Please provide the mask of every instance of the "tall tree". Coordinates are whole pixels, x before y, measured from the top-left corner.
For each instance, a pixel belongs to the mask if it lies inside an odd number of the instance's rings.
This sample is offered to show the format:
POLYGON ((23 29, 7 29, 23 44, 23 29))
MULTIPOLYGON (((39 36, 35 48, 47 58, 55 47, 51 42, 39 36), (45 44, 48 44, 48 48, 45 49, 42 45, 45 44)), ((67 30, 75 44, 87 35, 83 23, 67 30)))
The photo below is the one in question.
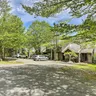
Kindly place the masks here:
POLYGON ((28 46, 30 46, 30 48, 34 47, 36 51, 37 54, 40 53, 40 49, 41 45, 47 42, 50 42, 52 40, 52 36, 53 34, 51 30, 50 31, 50 27, 49 24, 44 21, 40 22, 38 21, 33 22, 32 24, 29 28, 27 33, 28 39, 28 46))
MULTIPOLYGON (((0 32, 1 36, 3 32, 4 34, 4 24, 6 20, 5 20, 8 15, 9 15, 9 11, 11 10, 9 4, 8 6, 8 1, 6 0, 0 0, 0 24, 1 22, 0 27, 1 25, 0 29, 2 29, 0 32)), ((2 41, 3 37, 0 36, 1 37, 0 40, 0 44, 1 58, 5 57, 4 56, 4 47, 2 45, 2 41)))
POLYGON ((0 45, 2 56, 3 59, 4 57, 4 49, 9 48, 17 49, 22 47, 24 42, 25 42, 24 28, 23 25, 22 21, 21 21, 19 17, 18 19, 18 17, 13 15, 9 15, 7 18, 6 16, 3 18, 4 17, 0 18, 0 45))
POLYGON ((23 23, 20 18, 19 18, 16 16, 9 13, 11 9, 11 7, 9 5, 9 0, 0 0, 0 53, 2 56, 1 55, 2 60, 4 58, 5 50, 6 49, 16 49, 21 48, 24 44, 25 40, 25 36, 24 31, 23 23))

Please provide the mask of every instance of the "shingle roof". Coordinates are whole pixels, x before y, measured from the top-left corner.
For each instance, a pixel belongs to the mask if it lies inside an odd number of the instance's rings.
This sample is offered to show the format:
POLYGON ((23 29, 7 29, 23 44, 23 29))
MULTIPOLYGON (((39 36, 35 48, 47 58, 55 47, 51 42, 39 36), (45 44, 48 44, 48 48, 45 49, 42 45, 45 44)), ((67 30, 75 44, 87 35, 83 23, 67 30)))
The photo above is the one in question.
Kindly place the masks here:
MULTIPOLYGON (((69 44, 66 46, 62 47, 62 53, 63 53, 67 50, 69 49, 71 51, 75 51, 73 52, 79 53, 80 49, 80 45, 73 43, 74 44, 69 44)), ((93 52, 93 48, 84 48, 86 49, 82 49, 81 52, 82 53, 92 53, 93 52)), ((94 53, 96 53, 96 49, 95 47, 94 53)))
POLYGON ((92 53, 93 51, 93 49, 85 49, 81 50, 81 53, 92 53))
POLYGON ((77 53, 79 53, 80 49, 80 45, 73 43, 74 44, 69 44, 65 47, 62 47, 62 53, 64 53, 67 49, 68 51, 68 49, 77 53))

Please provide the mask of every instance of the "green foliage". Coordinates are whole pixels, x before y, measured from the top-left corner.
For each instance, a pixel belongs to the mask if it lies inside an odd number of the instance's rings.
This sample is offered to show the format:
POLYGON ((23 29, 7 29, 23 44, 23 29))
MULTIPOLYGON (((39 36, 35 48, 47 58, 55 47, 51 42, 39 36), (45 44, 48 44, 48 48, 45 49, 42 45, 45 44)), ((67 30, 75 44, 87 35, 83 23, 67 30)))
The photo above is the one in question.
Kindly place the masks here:
MULTIPOLYGON (((96 65, 92 64, 77 64, 79 65, 75 65, 71 67, 74 68, 78 70, 79 68, 79 70, 82 69, 85 71, 87 70, 88 72, 88 70, 92 72, 92 71, 96 71, 96 65)), ((92 74, 91 73, 91 75, 92 75, 92 74)))
POLYGON ((69 61, 71 61, 73 59, 77 58, 79 56, 73 51, 69 52, 65 52, 64 54, 65 56, 69 56, 69 61))
POLYGON ((24 32, 25 28, 23 27, 23 23, 20 18, 19 18, 16 16, 9 13, 11 9, 9 5, 9 1, 7 0, 0 0, 0 50, 1 58, 4 59, 5 53, 9 54, 7 53, 8 51, 8 49, 15 50, 19 49, 20 48, 24 47, 24 43, 26 42, 26 38, 24 32), (6 52, 5 51, 6 49, 6 52))
POLYGON ((0 35, 1 39, 0 37, 1 46, 4 46, 4 48, 20 48, 21 47, 23 42, 25 42, 24 33, 24 29, 22 21, 21 22, 20 18, 17 18, 19 17, 12 15, 7 16, 9 17, 4 17, 0 19, 0 35), (4 20, 3 22, 3 18, 5 18, 4 20))
POLYGON ((70 55, 76 57, 77 57, 77 54, 76 53, 72 51, 73 52, 65 52, 64 55, 70 55))
POLYGON ((94 55, 94 60, 96 60, 96 52, 94 55))
POLYGON ((26 32, 28 40, 27 44, 30 48, 34 47, 36 51, 37 50, 41 47, 42 43, 43 44, 51 41, 53 36, 53 34, 51 30, 50 31, 50 27, 49 24, 44 21, 40 22, 38 21, 34 21, 36 22, 33 22, 31 26, 29 28, 27 34, 26 32))
POLYGON ((96 21, 92 20, 94 19, 87 18, 83 23, 84 24, 79 25, 76 29, 77 30, 77 34, 73 36, 69 37, 73 39, 71 40, 77 43, 91 43, 89 42, 93 43, 92 42, 94 43, 96 40, 96 28, 95 24, 96 26, 96 21))
POLYGON ((0 16, 3 16, 7 14, 11 9, 8 3, 9 3, 8 0, 0 0, 0 16))
POLYGON ((17 17, 17 16, 9 14, 9 12, 11 9, 8 3, 10 3, 6 0, 0 0, 0 10, 1 14, 0 21, 0 46, 6 48, 16 48, 16 49, 21 47, 22 45, 25 41, 24 30, 25 30, 23 26, 23 22, 20 20, 21 19, 17 17))
POLYGON ((70 9, 70 13, 71 12, 73 16, 81 16, 87 14, 91 16, 94 16, 96 13, 95 14, 96 4, 96 0, 43 0, 41 3, 41 1, 34 4, 34 6, 30 6, 30 7, 22 5, 25 10, 29 13, 31 14, 35 13, 37 16, 40 15, 46 17, 48 17, 54 14, 61 12, 63 10, 70 9))
POLYGON ((59 39, 58 45, 62 47, 64 45, 69 42, 72 42, 71 37, 73 37, 72 33, 73 35, 74 33, 77 29, 78 26, 74 25, 67 24, 67 22, 62 22, 58 24, 54 24, 54 27, 51 27, 51 29, 54 33, 54 38, 58 36, 58 41, 59 39))
POLYGON ((9 14, 5 15, 0 18, 0 50, 1 58, 5 59, 4 58, 5 51, 3 50, 8 49, 6 50, 11 49, 12 49, 16 50, 20 48, 24 47, 24 42, 25 44, 26 40, 24 32, 25 28, 24 29, 23 24, 21 20, 16 16, 9 14))
POLYGON ((96 53, 93 54, 92 63, 96 64, 96 53))
MULTIPOLYGON (((33 7, 24 6, 23 4, 22 6, 28 13, 33 14, 35 13, 38 16, 38 15, 41 15, 41 16, 47 17, 55 13, 57 13, 57 11, 59 12, 62 9, 62 7, 64 7, 64 4, 61 3, 60 4, 58 4, 58 6, 54 4, 54 2, 55 0, 51 0, 51 3, 50 0, 49 1, 47 0, 48 2, 45 1, 44 2, 38 2, 38 3, 35 3, 33 7), (46 2, 45 4, 44 2, 46 2), (54 4, 54 6, 52 4, 54 4), (52 6, 51 5, 52 5, 52 6)), ((56 0, 57 1, 57 0, 56 0)))
POLYGON ((59 32, 64 35, 68 35, 74 32, 75 30, 76 32, 76 28, 77 26, 76 25, 66 24, 69 22, 62 22, 58 24, 54 24, 54 27, 52 27, 52 31, 53 31, 57 32, 55 31, 59 32))
POLYGON ((74 16, 75 16, 79 17, 87 14, 88 16, 88 17, 84 22, 83 24, 79 26, 69 25, 65 23, 66 24, 62 23, 64 24, 61 23, 57 25, 59 26, 56 25, 52 30, 54 30, 58 32, 61 32, 63 36, 64 41, 66 39, 70 40, 69 39, 71 39, 73 41, 77 42, 75 43, 91 42, 95 41, 96 39, 96 31, 95 33, 96 27, 95 29, 96 21, 92 19, 95 19, 91 17, 94 17, 96 14, 95 10, 96 8, 96 0, 58 0, 60 1, 56 0, 44 0, 44 2, 39 2, 35 3, 33 7, 29 7, 22 5, 24 9, 30 13, 30 14, 32 13, 36 13, 36 15, 40 15, 45 17, 50 16, 56 13, 58 13, 63 10, 68 9, 70 9, 71 14, 74 16), (71 35, 75 32, 77 32, 77 34, 75 35, 71 35))
POLYGON ((49 42, 45 43, 41 46, 47 47, 49 49, 53 49, 54 48, 54 44, 51 43, 53 42, 49 42))

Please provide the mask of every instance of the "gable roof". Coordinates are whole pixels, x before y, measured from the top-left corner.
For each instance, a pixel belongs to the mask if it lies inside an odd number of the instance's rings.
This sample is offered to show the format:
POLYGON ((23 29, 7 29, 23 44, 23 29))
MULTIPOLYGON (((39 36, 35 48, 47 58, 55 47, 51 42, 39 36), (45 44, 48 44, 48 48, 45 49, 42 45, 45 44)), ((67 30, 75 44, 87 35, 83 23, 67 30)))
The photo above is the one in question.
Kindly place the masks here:
POLYGON ((68 49, 77 53, 79 53, 80 49, 80 45, 73 43, 72 44, 68 44, 66 47, 62 47, 62 53, 64 53, 67 49, 68 51, 68 49))
MULTIPOLYGON (((68 50, 73 51, 77 53, 79 53, 80 49, 80 45, 73 43, 69 44, 67 46, 63 46, 62 49, 62 53, 63 53, 68 50)), ((84 48, 86 49, 82 49, 81 52, 82 53, 93 53, 93 48, 84 48)), ((94 53, 96 53, 96 47, 94 50, 94 53)))

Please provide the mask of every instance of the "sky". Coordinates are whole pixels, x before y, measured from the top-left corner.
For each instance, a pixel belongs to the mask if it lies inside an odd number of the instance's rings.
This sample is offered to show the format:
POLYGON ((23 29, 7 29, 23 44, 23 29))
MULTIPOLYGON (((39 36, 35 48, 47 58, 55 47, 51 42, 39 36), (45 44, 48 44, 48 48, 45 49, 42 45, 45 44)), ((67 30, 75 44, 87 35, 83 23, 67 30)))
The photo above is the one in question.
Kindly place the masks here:
POLYGON ((32 6, 34 2, 40 1, 38 0, 10 0, 10 2, 12 9, 11 13, 16 15, 21 18, 21 19, 23 22, 25 27, 28 28, 32 23, 33 22, 36 20, 42 21, 46 21, 47 22, 52 26, 54 22, 55 23, 62 22, 69 19, 71 20, 70 23, 71 24, 76 24, 77 25, 82 23, 82 21, 87 17, 85 16, 84 16, 80 18, 76 18, 70 19, 72 18, 68 12, 70 12, 68 10, 64 11, 63 11, 57 14, 52 17, 45 18, 45 17, 38 16, 36 17, 35 15, 31 15, 29 14, 22 8, 21 3, 24 4, 29 5, 27 6, 32 6))

